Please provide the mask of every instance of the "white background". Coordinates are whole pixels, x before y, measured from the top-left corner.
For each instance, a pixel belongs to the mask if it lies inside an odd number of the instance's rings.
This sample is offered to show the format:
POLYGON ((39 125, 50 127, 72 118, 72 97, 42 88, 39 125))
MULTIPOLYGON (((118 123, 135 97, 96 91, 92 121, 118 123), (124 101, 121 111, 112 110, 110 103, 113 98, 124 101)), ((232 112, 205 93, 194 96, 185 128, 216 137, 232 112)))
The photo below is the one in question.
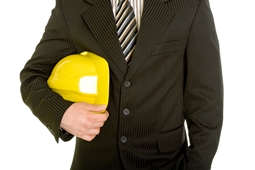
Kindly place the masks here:
MULTIPOLYGON (((0 133, 1 137, 0 144, 0 169, 7 170, 25 169, 28 170, 68 170, 70 166, 73 154, 74 145, 75 139, 67 143, 61 142, 58 145, 50 133, 39 121, 22 102, 19 88, 20 84, 19 79, 19 73, 25 63, 31 56, 34 50, 35 46, 39 41, 44 30, 45 25, 55 4, 55 0, 45 0, 41 1, 29 0, 14 0, 10 1, 2 1, 0 7, 0 40, 1 44, 0 87, 1 91, 0 96, 1 111, 0 124, 0 133)), ((254 52, 255 48, 255 16, 253 0, 211 0, 211 7, 213 12, 221 48, 221 52, 225 93, 224 122, 221 139, 218 151, 213 162, 212 170, 255 170, 254 163, 254 154, 255 150, 254 146, 255 138, 254 128, 255 102, 255 64, 254 60, 255 56, 254 52)))

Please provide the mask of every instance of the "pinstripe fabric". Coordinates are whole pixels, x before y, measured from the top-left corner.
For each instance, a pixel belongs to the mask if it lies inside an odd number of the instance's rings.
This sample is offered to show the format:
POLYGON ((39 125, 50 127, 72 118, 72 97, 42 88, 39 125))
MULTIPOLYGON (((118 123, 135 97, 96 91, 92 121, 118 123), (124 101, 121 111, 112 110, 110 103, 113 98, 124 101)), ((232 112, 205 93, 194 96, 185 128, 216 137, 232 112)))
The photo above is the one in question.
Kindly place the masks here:
MULTIPOLYGON (((93 140, 88 142, 77 137, 71 170, 95 169, 106 170, 149 170, 153 169, 162 170, 202 170, 209 169, 217 149, 222 125, 223 107, 223 88, 218 41, 208 0, 147 0, 145 4, 142 19, 142 26, 139 31, 139 40, 129 68, 123 59, 119 57, 122 53, 116 33, 116 26, 113 18, 111 2, 107 0, 56 0, 56 6, 53 11, 42 38, 31 58, 25 65, 20 74, 22 99, 36 116, 49 130, 58 142, 59 137, 66 141, 70 139, 59 135, 59 126, 64 113, 72 103, 64 100, 47 86, 46 81, 56 63, 65 56, 86 50, 94 52, 105 58, 108 62, 110 67, 110 90, 108 110, 110 114, 109 118, 100 130, 100 134, 93 140), (187 148, 183 142, 183 129, 184 118, 188 124, 191 147, 187 148)), ((59 162, 57 157, 55 163, 59 162)))

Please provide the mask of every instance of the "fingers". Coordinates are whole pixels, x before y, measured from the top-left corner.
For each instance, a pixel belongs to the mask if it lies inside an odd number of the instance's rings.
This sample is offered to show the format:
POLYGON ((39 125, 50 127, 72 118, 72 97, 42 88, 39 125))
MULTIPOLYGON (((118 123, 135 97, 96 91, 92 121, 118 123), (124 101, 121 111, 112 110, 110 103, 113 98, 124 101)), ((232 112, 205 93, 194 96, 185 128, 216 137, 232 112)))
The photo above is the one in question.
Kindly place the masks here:
MULTIPOLYGON (((106 110, 105 112, 100 114, 96 114, 93 112, 87 113, 86 115, 84 114, 83 120, 81 120, 82 123, 87 125, 89 126, 96 125, 94 124, 99 122, 103 123, 108 119, 109 115, 109 114, 106 110)), ((91 128, 89 127, 88 127, 86 128, 91 128)))
POLYGON ((106 111, 106 106, 102 105, 94 105, 86 103, 75 103, 69 107, 65 113, 62 119, 60 127, 72 134, 80 138, 85 140, 90 141, 96 137, 100 132, 100 128, 104 125, 105 121, 108 119, 109 115, 108 111, 106 111), (102 112, 99 114, 97 113, 102 112))
POLYGON ((93 112, 104 112, 106 110, 106 106, 104 105, 97 105, 85 103, 83 103, 85 108, 90 111, 93 112))
POLYGON ((80 127, 79 132, 75 135, 78 137, 82 139, 87 141, 91 141, 98 135, 99 135, 101 127, 103 127, 106 120, 108 119, 109 115, 108 111, 106 111, 100 114, 95 114, 95 113, 90 111, 89 113, 85 114, 84 115, 83 119, 81 119, 79 123, 80 127))
POLYGON ((84 135, 80 137, 78 136, 76 136, 84 140, 88 141, 92 141, 96 136, 97 135, 84 135))
MULTIPOLYGON (((100 131, 100 127, 96 128, 86 129, 85 128, 80 131, 76 136, 82 139, 89 141, 93 140, 98 134, 99 136, 100 131)), ((102 128, 102 124, 100 122, 100 124, 102 128)))

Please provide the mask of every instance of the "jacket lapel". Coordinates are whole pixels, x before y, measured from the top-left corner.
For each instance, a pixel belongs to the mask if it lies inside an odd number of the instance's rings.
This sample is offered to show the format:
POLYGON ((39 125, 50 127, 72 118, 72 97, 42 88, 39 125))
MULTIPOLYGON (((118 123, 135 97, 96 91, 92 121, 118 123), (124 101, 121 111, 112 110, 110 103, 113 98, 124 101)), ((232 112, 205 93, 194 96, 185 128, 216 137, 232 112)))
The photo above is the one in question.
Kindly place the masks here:
POLYGON ((174 12, 171 8, 170 1, 172 0, 145 0, 144 9, 136 46, 130 66, 130 67, 127 73, 127 65, 124 58, 119 42, 116 29, 115 20, 112 12, 112 8, 110 0, 84 0, 87 5, 86 11, 82 15, 85 22, 103 50, 107 56, 103 56, 109 61, 112 61, 114 65, 116 65, 123 74, 127 74, 126 78, 132 76, 146 59, 152 51, 155 46, 159 40, 162 34, 170 22, 173 16, 174 12))
POLYGON ((126 74, 127 69, 127 65, 124 59, 124 55, 123 55, 119 42, 116 29, 115 20, 113 15, 112 8, 110 0, 84 0, 87 4, 87 8, 85 12, 84 12, 82 16, 85 22, 94 36, 97 40, 99 44, 103 49, 107 55, 108 56, 104 56, 108 61, 112 61, 119 69, 123 74, 126 74))
POLYGON ((145 0, 144 9, 137 41, 136 46, 132 59, 128 73, 126 78, 128 78, 134 74, 135 72, 146 59, 150 54, 156 45, 165 29, 169 24, 174 13, 170 6, 170 1, 172 0, 145 0))

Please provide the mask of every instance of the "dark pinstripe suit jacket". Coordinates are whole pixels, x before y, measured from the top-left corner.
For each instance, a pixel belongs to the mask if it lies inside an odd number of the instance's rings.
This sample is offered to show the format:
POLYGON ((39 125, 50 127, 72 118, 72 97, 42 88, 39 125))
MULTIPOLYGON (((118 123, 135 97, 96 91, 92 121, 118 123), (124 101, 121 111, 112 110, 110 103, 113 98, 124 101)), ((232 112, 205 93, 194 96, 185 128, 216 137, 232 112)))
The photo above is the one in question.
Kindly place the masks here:
MULTIPOLYGON (((162 169, 175 170, 179 169, 198 170, 209 170, 218 146, 222 124, 223 114, 223 85, 218 41, 213 18, 208 0, 145 0, 145 4, 136 49, 133 56, 130 67, 126 66, 116 32, 116 28, 111 6, 110 0, 56 0, 56 6, 53 10, 43 36, 32 57, 26 64, 20 74, 21 82, 21 93, 24 101, 31 110, 57 139, 70 140, 70 136, 58 132, 61 120, 65 111, 72 103, 64 100, 50 89, 46 82, 55 64, 65 56, 87 50, 95 53, 103 57, 108 61, 110 68, 110 96, 108 109, 110 116, 98 136, 90 143, 76 138, 76 147, 71 170, 117 170, 122 169, 133 170, 162 169), (187 143, 184 126, 185 118, 188 125, 190 142, 191 146, 187 147, 187 143)), ((61 159, 55 162, 61 163, 61 159)))

